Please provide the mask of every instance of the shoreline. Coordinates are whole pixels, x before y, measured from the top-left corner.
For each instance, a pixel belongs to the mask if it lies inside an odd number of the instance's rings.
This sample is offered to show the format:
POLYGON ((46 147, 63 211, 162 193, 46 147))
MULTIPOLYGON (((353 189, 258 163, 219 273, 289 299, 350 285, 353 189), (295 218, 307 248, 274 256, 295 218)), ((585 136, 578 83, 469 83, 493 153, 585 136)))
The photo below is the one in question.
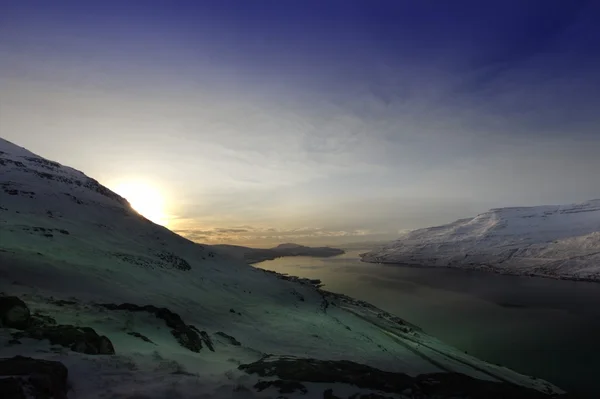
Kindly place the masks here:
POLYGON ((420 264, 416 264, 393 262, 377 261, 379 262, 371 261, 366 261, 361 257, 359 257, 360 262, 373 264, 390 265, 401 267, 439 269, 451 269, 466 272, 474 272, 491 273, 510 276, 538 278, 546 278, 556 280, 583 282, 600 284, 600 277, 596 278, 590 278, 571 276, 560 276, 547 274, 531 273, 520 273, 517 271, 498 269, 491 266, 484 265, 480 265, 474 268, 468 267, 452 266, 448 265, 444 266, 437 266, 420 264))
POLYGON ((321 258, 329 258, 342 255, 345 253, 341 253, 343 254, 321 255, 316 255, 294 254, 284 254, 276 256, 263 259, 255 260, 245 260, 248 264, 252 265, 263 262, 268 261, 275 260, 280 258, 289 257, 300 257, 321 258))

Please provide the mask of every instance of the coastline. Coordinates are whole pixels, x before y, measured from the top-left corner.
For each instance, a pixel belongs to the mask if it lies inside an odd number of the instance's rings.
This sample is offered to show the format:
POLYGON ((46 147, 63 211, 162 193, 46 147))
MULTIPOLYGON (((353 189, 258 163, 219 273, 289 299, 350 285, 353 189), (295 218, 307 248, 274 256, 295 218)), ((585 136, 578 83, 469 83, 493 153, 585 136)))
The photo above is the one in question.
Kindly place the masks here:
POLYGON ((537 273, 529 273, 519 272, 518 270, 500 269, 487 265, 479 265, 475 267, 464 267, 447 265, 445 266, 441 266, 393 262, 379 261, 365 261, 361 255, 360 261, 364 263, 392 265, 400 267, 420 268, 441 269, 450 269, 459 270, 465 272, 479 272, 522 277, 547 278, 557 280, 572 281, 593 283, 600 284, 600 276, 597 278, 591 278, 571 276, 557 275, 537 273))

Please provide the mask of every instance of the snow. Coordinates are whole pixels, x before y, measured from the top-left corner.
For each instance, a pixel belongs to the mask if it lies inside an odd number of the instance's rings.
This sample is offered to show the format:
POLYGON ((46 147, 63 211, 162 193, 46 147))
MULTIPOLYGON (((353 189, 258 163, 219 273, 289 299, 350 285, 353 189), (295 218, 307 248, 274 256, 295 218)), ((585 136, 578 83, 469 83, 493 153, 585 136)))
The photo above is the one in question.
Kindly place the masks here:
MULTIPOLYGON (((7 346, 11 331, 0 329, 2 357, 20 355, 61 361, 69 368, 71 389, 69 398, 168 398, 206 397, 257 398, 272 397, 273 391, 256 392, 253 386, 259 378, 238 370, 236 366, 257 361, 266 354, 286 355, 327 360, 349 360, 386 370, 415 376, 422 373, 458 371, 477 378, 508 381, 541 390, 561 391, 547 382, 478 360, 440 342, 418 330, 406 327, 400 329, 395 321, 381 316, 383 312, 374 307, 330 298, 330 307, 323 308, 324 294, 312 285, 285 280, 220 253, 209 246, 199 245, 147 220, 135 212, 124 199, 78 171, 44 159, 0 138, 0 292, 21 297, 33 310, 55 318, 58 323, 92 327, 100 334, 108 336, 115 346, 115 356, 94 356, 77 353, 43 342, 23 339, 21 345, 7 346), (180 315, 185 322, 207 332, 215 344, 215 351, 192 352, 180 346, 162 321, 147 313, 107 310, 94 304, 124 302, 165 307, 180 315), (219 331, 235 337, 242 346, 234 346, 218 335, 219 331), (146 335, 154 344, 129 335, 133 331, 146 335), (72 304, 57 305, 50 298, 74 300, 72 304)), ((324 387, 318 384, 308 384, 308 395, 291 394, 287 397, 321 398, 324 387)), ((353 386, 335 386, 334 392, 365 392, 353 386)))
POLYGON ((459 220, 449 224, 406 232, 396 241, 361 256, 364 261, 429 266, 449 266, 467 268, 487 269, 504 273, 534 275, 561 278, 600 280, 600 200, 593 200, 578 204, 494 209, 471 218, 459 220))

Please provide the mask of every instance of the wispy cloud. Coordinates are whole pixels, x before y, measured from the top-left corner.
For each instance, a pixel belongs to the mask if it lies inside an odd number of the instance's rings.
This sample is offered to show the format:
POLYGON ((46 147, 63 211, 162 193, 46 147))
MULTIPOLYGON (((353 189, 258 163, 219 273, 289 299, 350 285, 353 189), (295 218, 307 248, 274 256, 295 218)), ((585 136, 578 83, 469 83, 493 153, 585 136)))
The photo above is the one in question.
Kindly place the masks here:
POLYGON ((150 180, 163 192, 174 227, 196 241, 271 243, 291 240, 320 242, 398 234, 398 230, 440 223, 502 205, 569 202, 600 196, 598 114, 600 75, 598 2, 549 0, 484 2, 466 0, 455 6, 417 2, 327 2, 313 8, 301 2, 251 2, 229 10, 228 2, 189 2, 166 13, 159 3, 127 2, 130 13, 114 13, 109 6, 89 9, 85 1, 76 9, 42 2, 32 11, 23 1, 3 10, 9 24, 0 24, 0 54, 4 62, 0 66, 0 130, 3 136, 47 157, 75 167, 103 182, 150 180), (270 24, 258 23, 265 12, 274 17, 270 24))
POLYGON ((177 233, 185 237, 194 241, 210 244, 233 244, 255 246, 276 245, 285 242, 293 242, 303 244, 317 244, 329 241, 332 242, 350 242, 357 238, 361 238, 373 236, 379 236, 376 232, 364 229, 359 229, 347 231, 339 230, 329 230, 321 228, 310 228, 306 227, 287 230, 274 228, 252 228, 248 229, 226 228, 215 228, 206 230, 198 229, 189 229, 173 230, 177 233))

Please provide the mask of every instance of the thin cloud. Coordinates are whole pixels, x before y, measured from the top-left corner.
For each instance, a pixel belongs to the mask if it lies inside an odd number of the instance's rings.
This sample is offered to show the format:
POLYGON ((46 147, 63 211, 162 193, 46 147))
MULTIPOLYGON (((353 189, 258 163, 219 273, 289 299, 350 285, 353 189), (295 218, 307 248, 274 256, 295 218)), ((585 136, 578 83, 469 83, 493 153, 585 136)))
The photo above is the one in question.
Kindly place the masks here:
POLYGON ((256 227, 249 229, 215 228, 210 230, 202 229, 193 229, 173 230, 178 234, 197 242, 204 240, 205 243, 214 244, 228 243, 245 244, 254 244, 258 242, 273 243, 279 243, 293 241, 299 243, 312 242, 329 238, 352 238, 369 236, 377 233, 366 229, 342 230, 329 230, 321 228, 312 228, 306 227, 288 230, 280 229, 256 227))

